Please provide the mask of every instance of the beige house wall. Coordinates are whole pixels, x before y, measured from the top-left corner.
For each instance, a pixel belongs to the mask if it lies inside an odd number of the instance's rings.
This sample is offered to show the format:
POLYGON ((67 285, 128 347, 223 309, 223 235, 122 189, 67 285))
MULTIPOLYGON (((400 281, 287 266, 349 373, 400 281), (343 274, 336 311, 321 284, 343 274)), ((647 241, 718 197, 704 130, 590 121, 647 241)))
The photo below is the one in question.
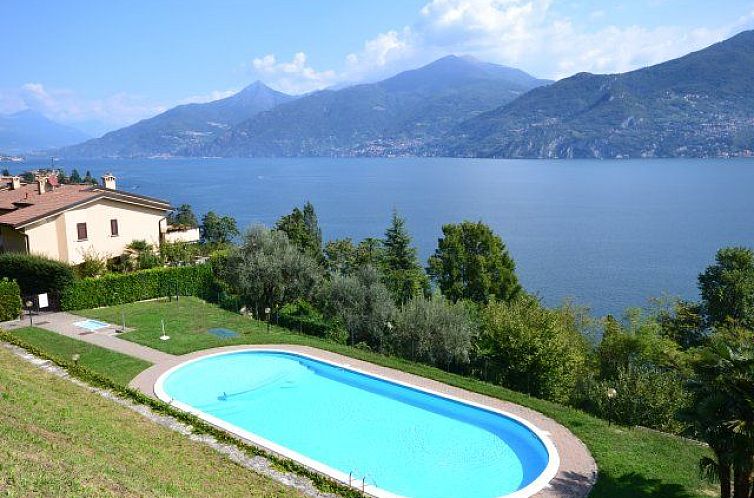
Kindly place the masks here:
POLYGON ((200 232, 198 228, 192 228, 190 229, 169 231, 164 233, 163 237, 165 242, 172 242, 170 243, 182 242, 191 243, 200 241, 200 232))
POLYGON ((127 246, 134 240, 144 240, 158 248, 161 234, 165 226, 165 211, 128 203, 119 202, 106 199, 100 199, 91 203, 77 207, 53 217, 36 223, 24 229, 29 238, 30 252, 67 262, 74 265, 83 262, 85 255, 90 253, 103 258, 113 257, 122 254, 127 246), (78 240, 77 223, 87 223, 87 240, 78 240), (118 236, 112 236, 110 222, 113 218, 118 221, 118 236))

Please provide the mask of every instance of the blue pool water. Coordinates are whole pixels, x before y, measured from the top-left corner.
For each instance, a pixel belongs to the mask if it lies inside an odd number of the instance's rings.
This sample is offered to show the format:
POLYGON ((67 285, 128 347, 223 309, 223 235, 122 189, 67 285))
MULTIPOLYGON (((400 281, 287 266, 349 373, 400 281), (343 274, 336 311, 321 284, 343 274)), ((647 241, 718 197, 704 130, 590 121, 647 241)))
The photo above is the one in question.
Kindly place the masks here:
POLYGON ((95 331, 100 329, 109 327, 109 324, 101 321, 90 319, 76 322, 73 324, 79 328, 83 328, 89 331, 95 331))
POLYGON ((413 498, 488 498, 504 496, 522 489, 553 468, 547 463, 556 459, 537 435, 523 424, 504 415, 295 354, 269 351, 243 351, 212 356, 187 363, 167 373, 155 386, 159 396, 179 401, 178 405, 245 431, 292 452, 335 470, 336 477, 352 476, 391 494, 413 498))

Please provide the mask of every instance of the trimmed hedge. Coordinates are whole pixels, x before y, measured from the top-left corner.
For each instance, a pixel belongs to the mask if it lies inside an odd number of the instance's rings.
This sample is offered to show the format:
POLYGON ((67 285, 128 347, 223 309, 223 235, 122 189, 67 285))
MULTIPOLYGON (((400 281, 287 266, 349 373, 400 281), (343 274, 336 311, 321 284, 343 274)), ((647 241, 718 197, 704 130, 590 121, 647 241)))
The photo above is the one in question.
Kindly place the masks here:
POLYGON ((72 267, 64 263, 35 255, 12 253, 0 254, 0 278, 6 278, 17 281, 23 295, 37 294, 51 292, 66 288, 72 284, 76 278, 72 267))
POLYGON ((133 388, 121 385, 104 376, 78 364, 38 348, 9 332, 0 329, 0 341, 15 345, 38 357, 51 361, 66 370, 68 374, 92 386, 108 390, 125 399, 137 404, 146 406, 157 413, 169 416, 189 426, 193 434, 208 434, 221 443, 234 445, 246 455, 263 457, 280 469, 309 478, 317 489, 326 493, 333 493, 346 498, 359 498, 363 496, 360 491, 310 469, 299 463, 247 443, 240 439, 192 414, 180 410, 160 400, 151 397, 133 388))
POLYGON ((14 281, 6 279, 0 279, 0 322, 19 318, 22 308, 20 293, 20 289, 17 283, 14 281))
POLYGON ((109 274, 99 278, 86 278, 74 282, 61 290, 60 306, 62 310, 73 310, 102 307, 176 295, 195 296, 209 300, 212 296, 215 285, 210 265, 197 265, 195 266, 157 268, 124 274, 109 274))

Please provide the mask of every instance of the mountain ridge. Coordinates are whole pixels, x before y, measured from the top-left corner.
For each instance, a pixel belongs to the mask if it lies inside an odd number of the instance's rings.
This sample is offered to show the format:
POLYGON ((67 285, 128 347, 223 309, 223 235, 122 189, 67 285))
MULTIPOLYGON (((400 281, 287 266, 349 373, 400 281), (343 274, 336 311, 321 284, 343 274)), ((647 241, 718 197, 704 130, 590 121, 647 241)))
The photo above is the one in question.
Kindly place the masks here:
POLYGON ((446 56, 422 67, 402 72, 382 81, 355 85, 336 90, 321 90, 257 115, 233 128, 201 149, 201 155, 216 156, 357 156, 413 154, 422 149, 426 141, 436 138, 456 124, 476 113, 491 109, 515 98, 532 88, 550 82, 535 78, 519 70, 454 56, 446 56))
POLYGON ((0 115, 0 150, 8 154, 28 153, 51 148, 63 146, 85 140, 90 137, 77 128, 59 123, 48 118, 43 113, 29 109, 10 114, 0 115))
POLYGON ((441 138, 443 143, 436 143, 433 154, 470 157, 534 158, 677 157, 712 157, 732 155, 749 155, 754 147, 754 75, 750 69, 754 64, 754 31, 745 31, 726 40, 678 58, 625 73, 611 74, 579 73, 545 87, 537 88, 510 103, 465 121, 441 138))
POLYGON ((153 117, 142 120, 132 125, 107 133, 101 137, 76 145, 58 150, 56 154, 62 157, 147 157, 180 155, 199 147, 204 143, 215 139, 219 133, 254 115, 296 98, 274 90, 257 80, 232 96, 205 103, 192 103, 179 105, 153 117))

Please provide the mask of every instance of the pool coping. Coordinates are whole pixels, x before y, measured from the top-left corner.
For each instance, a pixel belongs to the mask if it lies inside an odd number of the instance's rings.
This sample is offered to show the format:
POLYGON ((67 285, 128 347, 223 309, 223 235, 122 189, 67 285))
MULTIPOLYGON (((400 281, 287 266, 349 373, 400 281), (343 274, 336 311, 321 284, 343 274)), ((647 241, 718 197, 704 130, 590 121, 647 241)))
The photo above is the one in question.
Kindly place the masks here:
MULTIPOLYGON (((188 363, 207 357, 243 351, 268 351, 295 354, 399 385, 500 414, 520 423, 541 439, 551 457, 547 467, 540 476, 524 488, 504 497, 509 498, 535 497, 540 498, 581 498, 587 495, 596 481, 597 469, 594 460, 585 445, 566 428, 549 418, 535 411, 519 405, 468 391, 426 378, 331 352, 306 346, 276 344, 272 345, 237 345, 204 350, 173 357, 148 368, 131 381, 130 386, 163 400, 180 409, 191 413, 247 442, 297 462, 329 477, 359 489, 363 486, 353 484, 349 475, 295 452, 169 397, 162 388, 162 381, 174 370, 188 363)), ((398 498, 395 494, 368 484, 363 488, 367 494, 380 498, 398 498)))

